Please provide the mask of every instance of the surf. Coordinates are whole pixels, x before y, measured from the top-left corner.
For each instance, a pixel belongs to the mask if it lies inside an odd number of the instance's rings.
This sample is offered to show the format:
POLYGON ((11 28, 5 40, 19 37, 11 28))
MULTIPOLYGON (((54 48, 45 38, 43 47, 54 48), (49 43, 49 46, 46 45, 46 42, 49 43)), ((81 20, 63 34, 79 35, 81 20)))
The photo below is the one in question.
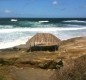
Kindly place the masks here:
POLYGON ((86 23, 86 21, 74 20, 69 20, 65 21, 62 22, 69 22, 80 23, 86 23))
POLYGON ((58 31, 66 31, 70 30, 68 31, 75 30, 82 30, 86 29, 86 27, 79 27, 73 28, 75 27, 72 28, 68 27, 70 28, 65 27, 67 28, 62 27, 60 28, 61 27, 55 28, 57 27, 53 28, 55 27, 49 27, 47 28, 19 28, 7 29, 0 29, 0 33, 6 33, 19 32, 45 32, 58 31))
POLYGON ((16 19, 12 19, 9 21, 15 22, 19 20, 16 19))
POLYGON ((48 21, 37 21, 40 23, 46 23, 50 21, 48 21))
POLYGON ((29 37, 21 37, 21 38, 10 41, 4 42, 0 42, 0 49, 4 49, 9 48, 20 45, 25 44, 27 41, 31 36, 27 36, 29 37))

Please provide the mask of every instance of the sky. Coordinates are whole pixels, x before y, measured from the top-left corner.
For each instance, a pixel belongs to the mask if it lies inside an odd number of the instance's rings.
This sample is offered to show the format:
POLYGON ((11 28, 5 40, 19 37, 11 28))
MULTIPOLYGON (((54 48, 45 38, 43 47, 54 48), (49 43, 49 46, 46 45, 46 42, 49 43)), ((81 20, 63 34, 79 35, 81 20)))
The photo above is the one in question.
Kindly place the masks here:
POLYGON ((0 17, 19 17, 34 18, 86 18, 86 0, 0 0, 0 17))

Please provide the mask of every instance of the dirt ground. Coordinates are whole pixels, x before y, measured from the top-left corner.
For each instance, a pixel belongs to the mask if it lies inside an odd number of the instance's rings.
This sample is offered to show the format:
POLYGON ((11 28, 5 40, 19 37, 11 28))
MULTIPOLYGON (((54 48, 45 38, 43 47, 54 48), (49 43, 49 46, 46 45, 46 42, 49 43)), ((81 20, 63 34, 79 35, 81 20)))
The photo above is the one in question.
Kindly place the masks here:
POLYGON ((54 70, 46 70, 40 69, 36 68, 38 69, 30 68, 18 68, 14 66, 12 66, 11 69, 12 76, 14 79, 15 80, 50 80, 50 78, 53 74, 54 70))
MULTIPOLYGON (((35 64, 41 63, 45 64, 44 61, 53 60, 63 59, 64 65, 64 70, 61 70, 61 73, 66 74, 65 72, 71 69, 67 69, 67 65, 71 63, 74 60, 80 57, 81 56, 82 56, 86 55, 86 37, 84 38, 77 38, 71 39, 64 41, 63 40, 59 47, 58 51, 54 52, 44 51, 46 52, 37 51, 39 52, 27 52, 27 50, 25 49, 16 49, 18 48, 0 50, 0 80, 53 80, 51 79, 54 75, 55 71, 55 69, 42 69, 35 66, 35 64)), ((83 65, 85 66, 83 62, 82 68, 81 66, 80 70, 81 69, 80 71, 82 72, 82 70, 85 72, 86 66, 84 70, 83 69, 83 65)), ((83 61, 81 59, 79 62, 81 61, 81 63, 78 63, 78 61, 77 59, 76 64, 77 62, 79 66, 83 61)), ((78 71, 77 68, 77 64, 76 67, 74 71, 77 70, 76 72, 78 71)), ((86 74, 84 73, 83 73, 84 76, 86 74)), ((71 71, 69 71, 68 76, 70 72, 71 71)), ((82 57, 83 59, 85 58, 83 57, 82 57)), ((82 73, 80 73, 81 76, 82 73)), ((63 76, 64 75, 60 76, 63 77, 63 76)), ((69 65, 68 68, 70 67, 69 65)), ((63 80, 62 78, 61 80, 63 80)), ((72 78, 71 80, 73 80, 72 78)), ((84 78, 83 80, 85 80, 84 78)))

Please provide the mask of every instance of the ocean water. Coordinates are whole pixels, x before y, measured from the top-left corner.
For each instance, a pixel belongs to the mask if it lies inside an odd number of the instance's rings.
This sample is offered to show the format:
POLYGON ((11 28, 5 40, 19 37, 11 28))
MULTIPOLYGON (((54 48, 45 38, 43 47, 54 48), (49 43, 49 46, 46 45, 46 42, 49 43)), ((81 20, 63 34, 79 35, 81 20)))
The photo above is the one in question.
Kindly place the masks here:
POLYGON ((0 20, 0 49, 8 48, 11 47, 16 46, 21 44, 25 44, 27 40, 31 38, 34 34, 43 32, 46 33, 51 33, 53 34, 62 40, 65 40, 71 38, 83 36, 86 36, 86 20, 84 17, 83 19, 77 18, 79 19, 75 18, 77 19, 72 18, 66 19, 68 18, 57 18, 59 19, 55 18, 28 18, 30 19, 26 18, 18 18, 14 19, 10 18, 3 18, 1 19, 0 20))

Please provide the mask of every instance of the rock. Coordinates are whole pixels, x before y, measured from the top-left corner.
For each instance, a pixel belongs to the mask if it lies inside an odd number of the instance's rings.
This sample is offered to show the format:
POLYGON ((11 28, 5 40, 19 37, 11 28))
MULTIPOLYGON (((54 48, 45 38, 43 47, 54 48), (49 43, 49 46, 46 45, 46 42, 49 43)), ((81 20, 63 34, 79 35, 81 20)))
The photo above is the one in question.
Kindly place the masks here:
POLYGON ((53 60, 48 60, 50 61, 46 61, 39 64, 38 67, 45 69, 61 69, 59 68, 63 66, 63 62, 61 61, 57 62, 53 60))
POLYGON ((41 63, 39 63, 38 67, 45 69, 48 69, 50 65, 52 62, 53 61, 45 61, 41 63))

